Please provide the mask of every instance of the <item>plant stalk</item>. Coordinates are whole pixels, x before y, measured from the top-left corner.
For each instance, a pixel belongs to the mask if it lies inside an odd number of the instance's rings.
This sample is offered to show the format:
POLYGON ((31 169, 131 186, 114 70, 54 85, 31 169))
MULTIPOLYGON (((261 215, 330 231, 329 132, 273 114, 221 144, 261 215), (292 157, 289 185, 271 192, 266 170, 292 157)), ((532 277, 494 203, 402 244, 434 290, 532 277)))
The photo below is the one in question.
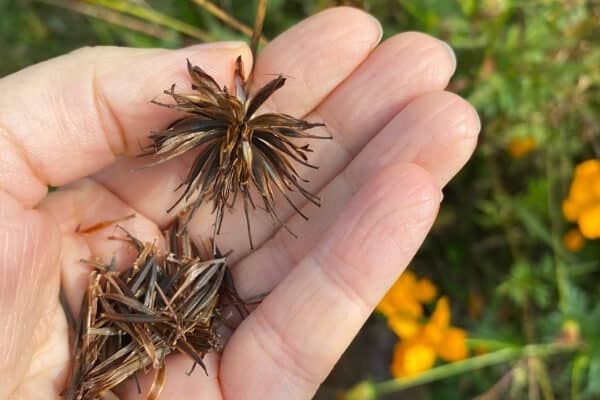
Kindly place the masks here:
POLYGON ((446 378, 490 366, 500 364, 525 357, 545 357, 559 354, 572 352, 578 349, 580 345, 567 345, 556 343, 548 344, 532 344, 521 347, 512 347, 506 348, 490 353, 469 358, 465 360, 447 364, 431 369, 413 377, 394 379, 375 384, 376 393, 380 395, 392 393, 412 387, 446 378))

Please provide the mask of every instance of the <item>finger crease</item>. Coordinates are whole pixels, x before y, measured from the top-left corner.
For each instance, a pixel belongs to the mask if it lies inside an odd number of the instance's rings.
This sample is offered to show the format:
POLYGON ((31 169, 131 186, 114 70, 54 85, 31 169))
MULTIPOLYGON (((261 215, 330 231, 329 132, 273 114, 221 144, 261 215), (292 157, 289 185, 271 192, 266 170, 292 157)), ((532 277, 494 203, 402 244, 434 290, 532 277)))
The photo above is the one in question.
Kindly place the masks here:
POLYGON ((91 86, 93 102, 102 132, 103 132, 109 149, 115 157, 127 152, 127 143, 125 131, 122 124, 107 98, 102 92, 98 83, 97 72, 94 64, 91 71, 91 86), (116 149, 111 138, 112 133, 107 126, 106 119, 107 117, 116 129, 115 133, 118 139, 118 144, 116 149))
POLYGON ((15 137, 7 127, 0 120, 0 135, 6 139, 13 147, 16 151, 17 156, 24 162, 26 166, 29 170, 31 176, 32 176, 42 184, 46 186, 48 185, 49 179, 45 176, 43 176, 39 170, 35 168, 27 152, 23 146, 15 139, 15 137))
POLYGON ((287 266, 295 265, 299 261, 287 243, 290 236, 288 232, 284 230, 280 229, 274 237, 273 244, 271 248, 271 256, 274 262, 273 265, 280 266, 285 266, 287 272, 291 269, 287 266))
POLYGON ((320 255, 318 251, 313 256, 314 263, 318 268, 318 270, 321 274, 332 287, 343 294, 349 302, 357 308, 361 314, 369 314, 373 307, 359 292, 344 275, 336 271, 346 270, 350 269, 354 271, 359 271, 359 268, 346 260, 335 252, 331 250, 325 255, 320 255))
POLYGON ((258 307, 252 315, 253 315, 257 323, 251 331, 257 343, 261 348, 276 365, 281 371, 285 371, 293 379, 299 380, 302 384, 313 387, 320 384, 321 380, 316 373, 299 361, 303 356, 300 352, 287 342, 280 332, 269 319, 262 307, 258 307))
POLYGON ((93 177, 88 177, 91 181, 100 186, 100 188, 111 194, 113 196, 119 201, 124 204, 131 209, 136 216, 138 215, 157 226, 160 231, 162 226, 157 221, 152 218, 141 212, 136 208, 129 202, 125 200, 115 192, 93 177))

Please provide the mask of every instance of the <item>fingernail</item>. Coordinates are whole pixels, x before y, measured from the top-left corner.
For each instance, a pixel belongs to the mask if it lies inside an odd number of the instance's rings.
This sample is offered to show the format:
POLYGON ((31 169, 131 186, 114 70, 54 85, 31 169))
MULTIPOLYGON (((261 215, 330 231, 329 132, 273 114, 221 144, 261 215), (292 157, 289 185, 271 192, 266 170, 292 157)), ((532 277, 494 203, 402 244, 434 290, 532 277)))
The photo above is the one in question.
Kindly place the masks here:
POLYGON ((456 70, 457 62, 456 54, 455 53, 451 46, 446 42, 438 39, 441 44, 447 49, 451 57, 451 58, 453 65, 453 71, 455 71, 456 70))
POLYGON ((379 44, 383 36, 383 27, 381 23, 378 18, 377 18, 372 15, 370 15, 372 18, 377 27, 378 27, 379 33, 378 37, 375 43, 375 44, 379 44))
POLYGON ((443 191, 440 191, 440 203, 442 202, 444 198, 444 194, 443 191))

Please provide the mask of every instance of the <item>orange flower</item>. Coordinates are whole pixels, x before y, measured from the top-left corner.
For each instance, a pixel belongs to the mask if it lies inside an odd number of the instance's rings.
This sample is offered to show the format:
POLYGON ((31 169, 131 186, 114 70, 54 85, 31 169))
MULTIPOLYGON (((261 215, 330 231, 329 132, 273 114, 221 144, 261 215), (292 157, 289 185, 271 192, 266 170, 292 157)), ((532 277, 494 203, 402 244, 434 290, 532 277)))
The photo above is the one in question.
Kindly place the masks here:
POLYGON ((437 355, 445 361, 450 362, 458 361, 464 359, 468 356, 468 351, 466 343, 466 333, 463 329, 451 327, 446 330, 440 343, 436 348, 437 355))
POLYGON ((413 317, 400 314, 388 316, 388 325, 390 328, 399 338, 406 339, 413 337, 418 333, 421 327, 418 321, 413 317))
POLYGON ((579 230, 574 228, 569 230, 563 237, 563 242, 566 248, 572 252, 576 252, 580 251, 583 247, 585 243, 585 239, 579 230))
POLYGON ((442 296, 437 302, 428 324, 435 325, 439 329, 445 329, 449 326, 450 322, 450 307, 448 299, 446 296, 442 296))
POLYGON ((600 204, 596 205, 588 208, 580 214, 577 221, 581 232, 585 237, 591 239, 595 239, 600 238, 600 204))
POLYGON ((568 198, 563 201, 562 206, 562 211, 564 216, 566 220, 572 222, 576 222, 580 212, 580 205, 576 201, 571 198, 568 198))
POLYGON ((412 272, 406 270, 387 293, 377 307, 377 310, 386 316, 389 327, 400 339, 395 347, 392 363, 390 367, 392 375, 398 378, 417 374, 433 367, 437 358, 447 361, 455 361, 465 358, 468 353, 466 342, 466 334, 464 330, 450 326, 450 306, 447 296, 439 298, 431 315, 425 324, 421 322, 423 311, 422 303, 427 303, 433 301, 437 294, 437 287, 427 278, 418 280, 412 272))
POLYGON ((523 157, 535 149, 537 145, 533 137, 523 137, 521 138, 516 138, 512 139, 508 145, 508 151, 511 156, 516 159, 523 157))
POLYGON ((417 300, 423 303, 429 303, 434 300, 437 294, 437 288, 430 280, 426 278, 422 278, 417 282, 415 296, 417 300))
POLYGON ((582 162, 576 166, 575 171, 575 179, 581 179, 590 178, 600 174, 600 160, 595 159, 591 159, 582 162))
POLYGON ((395 378, 399 378, 416 375, 433 367, 436 359, 436 354, 434 348, 423 341, 417 340, 401 341, 395 346, 393 358, 391 366, 391 373, 395 378))
POLYGON ((402 314, 411 316, 418 319, 423 313, 423 308, 419 302, 413 296, 417 282, 416 277, 409 271, 405 271, 388 291, 378 304, 376 309, 381 313, 387 317, 392 317, 397 314, 402 314))
POLYGON ((581 208, 585 208, 585 206, 594 203, 595 200, 597 200, 593 190, 592 191, 593 182, 591 178, 577 178, 571 183, 568 200, 569 199, 574 202, 581 208))
POLYGON ((446 297, 441 297, 438 301, 434 310, 429 320, 422 330, 422 334, 431 344, 437 348, 442 347, 446 345, 445 341, 448 330, 453 328, 450 327, 450 308, 448 300, 446 297))
POLYGON ((431 296, 431 292, 437 290, 433 284, 427 282, 423 283, 423 280, 418 281, 412 271, 406 270, 388 291, 375 309, 389 318, 399 314, 403 316, 411 316, 414 318, 420 318, 423 313, 421 299, 426 299, 431 296))
MULTIPOLYGON (((576 166, 573 180, 569 189, 568 197, 563 201, 562 210, 565 219, 571 222, 577 222, 580 232, 585 238, 592 239, 600 238, 600 160, 592 159, 583 162, 576 166)), ((564 237, 565 246, 572 251, 577 251, 583 244, 582 238, 578 238, 575 233, 569 233, 564 237)))

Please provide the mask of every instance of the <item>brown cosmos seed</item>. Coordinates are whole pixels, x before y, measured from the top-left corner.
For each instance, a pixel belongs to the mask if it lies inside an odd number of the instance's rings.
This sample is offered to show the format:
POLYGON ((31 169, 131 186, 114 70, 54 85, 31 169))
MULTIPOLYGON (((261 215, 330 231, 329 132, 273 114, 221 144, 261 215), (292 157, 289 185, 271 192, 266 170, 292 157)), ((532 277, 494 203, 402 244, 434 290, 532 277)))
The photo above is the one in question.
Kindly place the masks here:
POLYGON ((178 220, 167 230, 168 250, 166 255, 162 254, 154 244, 142 242, 126 232, 125 240, 133 246, 138 256, 127 271, 117 272, 115 259, 109 264, 86 261, 94 267, 83 302, 74 345, 74 358, 70 383, 65 398, 71 400, 94 400, 116 398, 111 391, 114 387, 141 372, 151 368, 155 369, 153 382, 146 400, 158 399, 165 381, 165 356, 177 352, 188 354, 194 365, 198 364, 207 372, 202 359, 208 352, 221 351, 223 344, 219 331, 223 324, 222 309, 234 304, 245 317, 247 313, 244 303, 238 296, 230 276, 225 257, 219 253, 209 256, 195 246, 185 231, 179 235, 178 220))
POLYGON ((152 101, 156 104, 183 112, 186 116, 172 123, 166 130, 153 133, 150 137, 151 143, 144 148, 143 156, 154 155, 159 158, 153 165, 175 158, 195 148, 198 153, 184 180, 177 189, 184 189, 169 211, 183 201, 190 202, 188 218, 183 225, 183 229, 195 210, 204 202, 211 202, 215 216, 214 235, 219 233, 225 210, 233 208, 238 193, 243 198, 244 210, 250 246, 253 247, 249 218, 249 208, 257 209, 251 193, 255 189, 262 200, 265 210, 281 225, 285 226, 275 211, 275 196, 279 192, 300 216, 307 219, 290 197, 288 192, 297 191, 308 201, 318 206, 321 200, 301 185, 307 181, 301 177, 297 169, 298 165, 318 169, 308 161, 308 153, 313 152, 308 144, 296 144, 298 139, 331 139, 331 137, 312 135, 306 131, 324 124, 310 122, 281 113, 268 113, 256 115, 259 108, 275 91, 283 87, 286 79, 280 75, 268 83, 251 96, 248 92, 247 83, 244 78, 242 60, 238 56, 234 76, 234 91, 231 95, 226 87, 220 88, 216 81, 198 66, 193 66, 188 59, 187 67, 192 83, 190 93, 177 93, 174 85, 164 92, 175 102, 170 104, 152 101))

